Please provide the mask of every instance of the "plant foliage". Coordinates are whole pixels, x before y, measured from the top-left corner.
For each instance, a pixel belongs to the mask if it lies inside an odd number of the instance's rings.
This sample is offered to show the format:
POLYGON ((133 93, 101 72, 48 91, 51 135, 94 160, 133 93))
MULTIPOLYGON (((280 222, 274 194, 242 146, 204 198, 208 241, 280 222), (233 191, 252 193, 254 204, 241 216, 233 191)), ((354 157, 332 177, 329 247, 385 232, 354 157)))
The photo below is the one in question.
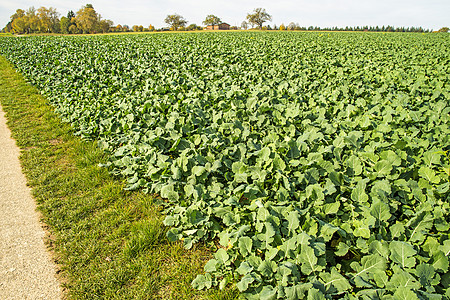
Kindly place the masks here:
POLYGON ((115 174, 127 177, 128 189, 140 189, 163 196, 169 240, 182 240, 187 249, 200 240, 218 246, 214 256, 191 284, 198 289, 234 284, 247 299, 380 299, 440 299, 450 296, 449 256, 450 252, 449 225, 450 75, 450 40, 442 35, 383 34, 246 33, 181 35, 0 38, 0 53, 12 61, 21 72, 44 93, 63 119, 73 125, 75 133, 85 138, 98 139, 100 145, 111 153, 109 166, 115 174))

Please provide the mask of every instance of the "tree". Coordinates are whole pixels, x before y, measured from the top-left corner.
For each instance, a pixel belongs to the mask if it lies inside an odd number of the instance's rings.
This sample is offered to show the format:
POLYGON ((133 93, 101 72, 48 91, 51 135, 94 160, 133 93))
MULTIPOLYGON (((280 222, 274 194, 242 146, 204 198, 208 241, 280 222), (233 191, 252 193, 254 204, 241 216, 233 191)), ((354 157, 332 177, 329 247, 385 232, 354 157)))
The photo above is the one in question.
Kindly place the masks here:
POLYGON ((194 22, 193 24, 190 24, 186 29, 189 31, 200 30, 203 29, 199 26, 197 26, 194 22))
POLYGON ((282 23, 279 28, 280 31, 286 30, 286 28, 284 24, 282 23))
POLYGON ((31 33, 38 32, 40 23, 39 20, 38 16, 36 14, 36 10, 34 7, 30 7, 26 12, 25 20, 27 27, 27 33, 31 33))
POLYGON ((150 32, 151 31, 154 31, 155 30, 154 26, 150 24, 148 28, 150 32))
POLYGON ((290 22, 287 27, 288 30, 295 30, 296 26, 294 22, 290 22))
POLYGON ((99 20, 98 23, 98 28, 102 33, 106 33, 110 31, 111 27, 113 26, 113 22, 111 20, 107 20, 103 19, 105 20, 99 20))
POLYGON ((71 25, 70 21, 67 17, 63 16, 60 20, 60 32, 64 34, 68 34, 69 32, 69 26, 71 25))
POLYGON ((83 7, 77 12, 76 17, 75 16, 77 26, 84 32, 82 33, 91 33, 95 32, 96 26, 97 28, 98 17, 97 13, 91 4, 87 4, 87 5, 83 7))
POLYGON ((71 9, 69 12, 68 10, 67 17, 69 20, 72 20, 73 17, 74 19, 76 15, 75 14, 71 9))
POLYGON ((247 19, 249 23, 253 25, 257 25, 259 28, 260 29, 262 28, 262 24, 268 21, 270 21, 272 20, 272 16, 267 13, 264 8, 255 8, 252 14, 247 14, 247 19))
POLYGON ((439 29, 438 32, 449 32, 449 28, 447 27, 443 27, 439 29))
POLYGON ((173 30, 177 30, 178 28, 186 26, 187 22, 183 17, 177 14, 171 14, 173 15, 168 15, 165 19, 165 23, 169 25, 173 30))
POLYGON ((214 15, 208 15, 204 21, 202 22, 203 24, 208 26, 208 25, 212 26, 221 24, 222 22, 220 18, 214 15))
POLYGON ((248 22, 244 21, 241 23, 241 28, 245 30, 249 29, 248 28, 248 22))
POLYGON ((27 26, 25 18, 25 11, 21 9, 17 9, 15 14, 14 14, 10 17, 11 19, 11 28, 14 33, 24 33, 26 30, 27 26))
POLYGON ((39 19, 39 32, 49 32, 56 33, 60 31, 60 23, 59 16, 60 14, 55 10, 57 9, 50 7, 51 8, 41 7, 37 10, 37 16, 39 19))

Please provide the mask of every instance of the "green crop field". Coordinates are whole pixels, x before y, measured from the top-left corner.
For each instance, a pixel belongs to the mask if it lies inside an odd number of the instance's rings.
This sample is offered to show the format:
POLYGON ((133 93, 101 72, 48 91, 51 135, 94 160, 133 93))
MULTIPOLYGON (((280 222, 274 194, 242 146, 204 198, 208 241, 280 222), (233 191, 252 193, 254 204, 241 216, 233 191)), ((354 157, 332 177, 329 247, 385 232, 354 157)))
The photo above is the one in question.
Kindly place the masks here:
POLYGON ((220 33, 0 38, 0 51, 47 99, 61 118, 72 125, 74 133, 84 138, 95 140, 110 156, 105 168, 127 180, 129 190, 142 189, 145 193, 157 194, 164 212, 168 240, 182 240, 187 250, 200 240, 214 249, 213 257, 191 284, 198 289, 235 286, 247 299, 438 299, 450 297, 449 255, 450 251, 450 37, 444 34, 238 32, 220 33))

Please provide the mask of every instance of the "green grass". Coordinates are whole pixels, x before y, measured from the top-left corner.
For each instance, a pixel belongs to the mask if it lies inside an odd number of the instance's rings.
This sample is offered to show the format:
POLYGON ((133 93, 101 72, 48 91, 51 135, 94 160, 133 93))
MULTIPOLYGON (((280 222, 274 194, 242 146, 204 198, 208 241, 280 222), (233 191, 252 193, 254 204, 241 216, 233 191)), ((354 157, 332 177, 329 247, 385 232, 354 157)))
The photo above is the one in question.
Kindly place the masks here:
POLYGON ((166 229, 162 224, 163 217, 149 195, 138 192, 123 191, 123 180, 113 177, 103 168, 97 166, 108 158, 93 142, 83 141, 73 135, 69 126, 61 122, 36 88, 27 83, 4 58, 0 56, 0 101, 8 119, 8 125, 21 150, 21 163, 49 233, 48 242, 60 269, 59 276, 66 290, 66 296, 71 299, 234 299, 238 296, 236 290, 199 292, 192 289, 190 283, 201 270, 212 254, 203 245, 199 245, 187 252, 180 243, 170 243, 165 236, 166 229))

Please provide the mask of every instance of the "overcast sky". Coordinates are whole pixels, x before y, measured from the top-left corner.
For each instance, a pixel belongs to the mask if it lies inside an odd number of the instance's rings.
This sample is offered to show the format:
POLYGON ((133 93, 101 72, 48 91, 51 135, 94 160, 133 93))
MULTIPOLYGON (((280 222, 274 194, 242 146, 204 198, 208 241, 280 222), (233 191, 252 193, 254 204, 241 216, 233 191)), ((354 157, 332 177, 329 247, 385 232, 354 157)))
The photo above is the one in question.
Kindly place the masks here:
POLYGON ((286 25, 291 22, 298 23, 302 26, 313 26, 328 27, 392 25, 396 27, 403 26, 408 27, 413 26, 436 30, 445 26, 450 28, 450 0, 328 0, 302 0, 298 1, 290 0, 262 0, 258 1, 242 0, 217 1, 211 0, 169 0, 161 1, 149 0, 145 1, 137 0, 89 0, 85 2, 54 0, 0 0, 0 29, 4 27, 10 19, 11 15, 19 8, 26 9, 33 6, 37 9, 41 6, 56 8, 61 15, 66 15, 69 10, 77 11, 87 3, 91 3, 97 11, 103 18, 112 20, 115 24, 130 25, 143 25, 147 27, 150 23, 157 28, 165 26, 164 19, 169 14, 178 13, 188 20, 188 24, 195 23, 199 26, 208 14, 216 15, 229 24, 239 26, 249 12, 258 7, 264 8, 273 18, 272 22, 266 24, 286 25))

